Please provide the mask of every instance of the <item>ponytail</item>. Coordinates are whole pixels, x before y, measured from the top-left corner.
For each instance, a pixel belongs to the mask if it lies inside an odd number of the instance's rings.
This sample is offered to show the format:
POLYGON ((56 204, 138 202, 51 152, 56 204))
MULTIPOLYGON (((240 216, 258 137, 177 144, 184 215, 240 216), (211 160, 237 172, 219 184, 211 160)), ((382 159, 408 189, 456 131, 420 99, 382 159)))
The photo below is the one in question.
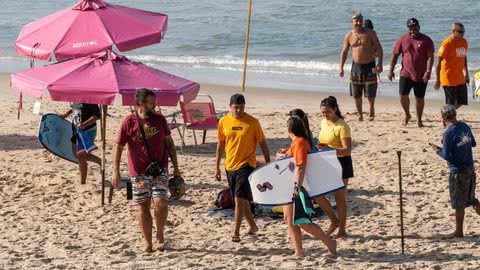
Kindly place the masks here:
POLYGON ((300 117, 296 116, 291 116, 287 121, 287 125, 289 132, 293 133, 296 137, 301 137, 307 140, 308 140, 308 136, 306 132, 305 125, 304 127, 303 121, 300 117))
POLYGON ((298 109, 298 108, 289 112, 289 116, 295 116, 301 119, 303 123, 305 130, 306 134, 306 138, 312 148, 313 148, 312 132, 311 131, 309 125, 308 116, 302 109, 298 109))
POLYGON ((321 105, 321 107, 327 107, 335 110, 336 114, 337 117, 341 119, 345 119, 344 118, 340 111, 336 98, 334 96, 330 96, 322 100, 321 105))

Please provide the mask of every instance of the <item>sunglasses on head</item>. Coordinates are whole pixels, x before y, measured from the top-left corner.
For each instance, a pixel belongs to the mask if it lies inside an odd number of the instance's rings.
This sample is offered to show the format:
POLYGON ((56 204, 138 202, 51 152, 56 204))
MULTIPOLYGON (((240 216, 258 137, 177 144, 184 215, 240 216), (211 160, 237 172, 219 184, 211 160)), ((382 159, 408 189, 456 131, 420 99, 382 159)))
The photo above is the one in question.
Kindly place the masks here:
POLYGON ((462 34, 466 31, 462 30, 453 29, 452 32, 453 34, 453 32, 457 32, 461 34, 462 34))

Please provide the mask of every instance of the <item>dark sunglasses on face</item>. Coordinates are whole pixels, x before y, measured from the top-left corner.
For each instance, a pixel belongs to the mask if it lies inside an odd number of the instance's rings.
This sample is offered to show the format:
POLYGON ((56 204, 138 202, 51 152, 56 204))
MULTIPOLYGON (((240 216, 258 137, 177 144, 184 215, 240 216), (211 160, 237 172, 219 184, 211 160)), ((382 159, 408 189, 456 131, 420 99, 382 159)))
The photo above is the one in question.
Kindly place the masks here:
POLYGON ((453 29, 452 32, 452 33, 457 32, 461 34, 462 34, 466 31, 462 30, 453 29))

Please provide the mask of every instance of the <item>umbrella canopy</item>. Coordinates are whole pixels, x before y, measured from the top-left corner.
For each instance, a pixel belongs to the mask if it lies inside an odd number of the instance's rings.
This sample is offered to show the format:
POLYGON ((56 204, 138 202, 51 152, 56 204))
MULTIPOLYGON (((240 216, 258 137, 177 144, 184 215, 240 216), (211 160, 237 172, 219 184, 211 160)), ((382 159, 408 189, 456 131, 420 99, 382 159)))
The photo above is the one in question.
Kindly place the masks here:
POLYGON ((24 26, 15 43, 16 50, 20 54, 44 60, 51 60, 53 54, 57 60, 64 60, 84 56, 107 49, 111 49, 113 44, 121 51, 127 51, 160 42, 166 32, 168 19, 167 15, 107 3, 102 0, 81 0, 74 6, 47 16, 24 26))
POLYGON ((47 88, 52 100, 95 104, 112 105, 117 94, 122 94, 122 105, 135 105, 135 94, 137 89, 144 88, 153 90, 157 97, 157 105, 164 106, 176 106, 182 96, 185 103, 194 100, 200 88, 198 83, 164 72, 130 60, 109 50, 92 55, 15 73, 11 75, 11 88, 34 97, 41 97, 43 92, 47 88))

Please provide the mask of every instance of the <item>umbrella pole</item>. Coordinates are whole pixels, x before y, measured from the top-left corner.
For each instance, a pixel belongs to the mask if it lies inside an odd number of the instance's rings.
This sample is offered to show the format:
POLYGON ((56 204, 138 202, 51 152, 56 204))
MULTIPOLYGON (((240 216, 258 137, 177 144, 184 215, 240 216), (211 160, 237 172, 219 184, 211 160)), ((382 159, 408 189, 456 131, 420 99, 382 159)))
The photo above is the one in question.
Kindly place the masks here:
POLYGON ((246 73, 247 63, 248 54, 249 40, 250 25, 251 17, 251 12, 252 0, 248 0, 248 17, 246 29, 246 38, 244 54, 244 64, 243 68, 242 87, 242 91, 244 94, 245 90, 246 73))
POLYGON ((101 205, 104 206, 105 188, 105 167, 106 160, 105 156, 106 148, 106 121, 107 109, 107 105, 101 105, 101 138, 102 142, 101 173, 101 181, 102 185, 101 200, 101 205))

